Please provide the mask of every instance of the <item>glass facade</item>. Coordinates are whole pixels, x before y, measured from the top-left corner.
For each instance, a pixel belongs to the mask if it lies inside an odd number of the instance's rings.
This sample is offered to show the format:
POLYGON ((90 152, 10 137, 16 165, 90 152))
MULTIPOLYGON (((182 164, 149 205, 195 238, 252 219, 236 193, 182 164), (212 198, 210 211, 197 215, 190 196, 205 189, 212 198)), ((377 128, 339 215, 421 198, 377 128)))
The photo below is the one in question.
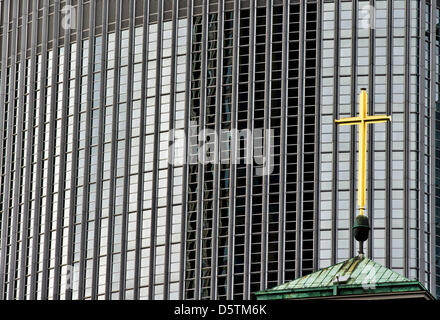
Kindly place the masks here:
POLYGON ((336 118, 357 115, 359 88, 368 88, 370 113, 393 115, 391 124, 374 124, 369 130, 367 215, 373 228, 367 248, 368 257, 422 283, 433 292, 440 290, 439 117, 440 15, 435 2, 411 0, 304 1, 288 0, 157 0, 153 1, 133 0, 1 0, 0 11, 0 299, 248 299, 256 291, 272 287, 356 255, 357 249, 351 230, 357 207, 357 129, 333 124, 336 118))
POLYGON ((188 179, 186 234, 185 299, 249 298, 251 293, 312 271, 314 267, 315 186, 314 181, 315 150, 316 78, 317 3, 264 6, 256 6, 256 3, 219 2, 214 6, 195 5, 192 12, 191 64, 192 72, 188 122, 198 128, 189 137, 189 160, 188 179), (207 132, 218 133, 218 140, 211 140, 207 132), (272 133, 268 136, 254 134, 259 130, 272 133), (301 22, 307 33, 301 35, 301 22), (299 187, 303 190, 301 196, 297 195, 299 187), (272 152, 273 157, 267 157, 267 152, 272 152), (270 163, 260 166, 270 158, 270 163), (300 77, 303 72, 307 78, 300 77))
POLYGON ((354 255, 357 250, 351 229, 357 206, 356 168, 357 164, 357 130, 349 127, 337 127, 333 122, 335 118, 353 116, 358 113, 358 94, 361 88, 367 88, 369 95, 369 113, 392 115, 391 125, 377 124, 370 126, 368 149, 368 162, 367 212, 372 228, 372 233, 368 243, 367 256, 411 279, 417 279, 433 292, 438 292, 438 243, 438 217, 435 200, 437 194, 432 179, 436 179, 434 162, 438 162, 435 150, 435 120, 433 99, 437 99, 438 91, 434 81, 437 68, 437 55, 434 34, 438 20, 436 3, 409 0, 393 1, 324 1, 322 13, 323 28, 321 78, 321 126, 320 196, 319 265, 323 267, 342 261, 354 255))
POLYGON ((135 1, 30 1, 1 1, 2 76, 1 113, 2 196, 1 233, 1 299, 148 299, 179 298, 181 273, 181 229, 183 194, 183 145, 170 147, 183 131, 185 115, 187 28, 186 11, 172 3, 135 1))

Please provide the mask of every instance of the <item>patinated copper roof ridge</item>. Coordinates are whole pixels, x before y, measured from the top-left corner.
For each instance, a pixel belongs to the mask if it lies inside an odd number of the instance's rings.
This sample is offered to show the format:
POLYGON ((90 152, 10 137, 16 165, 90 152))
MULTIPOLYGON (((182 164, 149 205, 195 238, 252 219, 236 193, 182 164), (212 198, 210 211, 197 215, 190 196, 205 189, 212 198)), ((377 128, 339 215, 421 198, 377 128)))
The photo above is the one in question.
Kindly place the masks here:
POLYGON ((357 256, 347 260, 319 270, 315 272, 264 291, 269 292, 293 289, 309 288, 330 287, 334 285, 335 276, 338 275, 341 277, 349 276, 345 281, 345 285, 363 285, 400 282, 411 282, 412 280, 406 278, 398 273, 387 268, 378 263, 363 256, 357 256))

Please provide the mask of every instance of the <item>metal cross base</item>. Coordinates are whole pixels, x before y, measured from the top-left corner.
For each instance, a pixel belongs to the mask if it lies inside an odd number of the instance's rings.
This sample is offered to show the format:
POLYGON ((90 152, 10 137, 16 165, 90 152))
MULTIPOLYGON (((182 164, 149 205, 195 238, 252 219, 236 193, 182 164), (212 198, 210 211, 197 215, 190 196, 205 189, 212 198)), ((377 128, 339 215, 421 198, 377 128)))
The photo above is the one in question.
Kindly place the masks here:
POLYGON ((359 241, 359 249, 358 254, 359 252, 359 258, 361 258, 361 260, 364 256, 364 252, 363 243, 364 243, 363 241, 359 241))

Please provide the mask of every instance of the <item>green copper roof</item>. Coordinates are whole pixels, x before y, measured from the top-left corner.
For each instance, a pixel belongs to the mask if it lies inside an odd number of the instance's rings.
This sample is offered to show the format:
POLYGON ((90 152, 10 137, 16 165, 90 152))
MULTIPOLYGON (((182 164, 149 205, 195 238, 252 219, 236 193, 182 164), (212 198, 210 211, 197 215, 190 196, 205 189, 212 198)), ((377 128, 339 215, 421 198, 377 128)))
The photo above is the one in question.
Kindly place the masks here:
POLYGON ((425 290, 419 282, 408 279, 398 273, 391 270, 365 257, 355 257, 348 260, 320 270, 316 272, 267 290, 256 293, 257 299, 276 299, 287 298, 285 299, 339 295, 374 293, 417 291, 425 290))

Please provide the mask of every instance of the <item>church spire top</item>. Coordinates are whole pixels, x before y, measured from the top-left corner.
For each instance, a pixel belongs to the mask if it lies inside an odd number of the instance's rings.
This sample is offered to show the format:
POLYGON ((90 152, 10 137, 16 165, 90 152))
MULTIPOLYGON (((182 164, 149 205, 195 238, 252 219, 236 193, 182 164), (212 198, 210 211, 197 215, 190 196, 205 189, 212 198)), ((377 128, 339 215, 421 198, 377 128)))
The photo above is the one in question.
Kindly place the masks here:
POLYGON ((340 125, 358 125, 359 131, 358 183, 358 195, 359 215, 357 216, 353 227, 356 240, 360 241, 360 254, 363 254, 362 242, 368 239, 369 226, 368 219, 365 215, 366 182, 367 154, 367 132, 368 124, 381 123, 391 121, 391 116, 385 115, 368 115, 368 96, 365 88, 362 88, 359 99, 359 117, 352 117, 342 118, 334 121, 340 125))

